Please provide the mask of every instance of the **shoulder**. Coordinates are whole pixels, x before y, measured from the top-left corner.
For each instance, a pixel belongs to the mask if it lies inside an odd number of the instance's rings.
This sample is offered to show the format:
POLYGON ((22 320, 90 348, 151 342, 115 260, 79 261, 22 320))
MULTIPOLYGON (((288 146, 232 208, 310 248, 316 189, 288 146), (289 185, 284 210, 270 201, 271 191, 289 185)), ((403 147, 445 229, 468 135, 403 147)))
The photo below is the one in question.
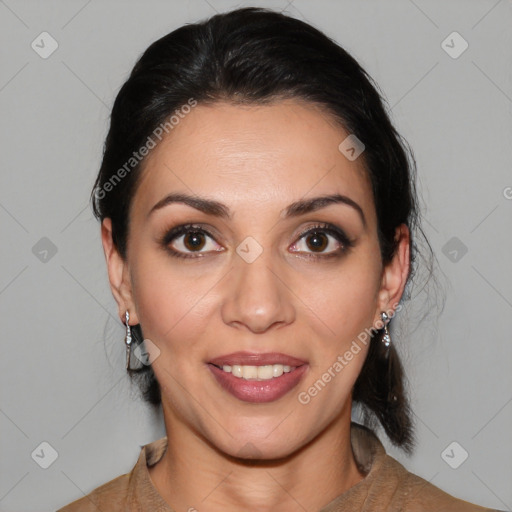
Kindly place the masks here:
MULTIPOLYGON (((352 494, 347 493, 347 498, 357 497, 368 511, 399 510, 405 512, 501 512, 468 502, 453 496, 421 477, 409 471, 397 460, 388 454, 380 440, 373 430, 361 424, 352 423, 351 438, 354 455, 363 473, 367 473, 365 479, 355 486, 352 494)), ((345 501, 339 503, 345 505, 345 501)))
POLYGON ((167 447, 167 436, 140 447, 140 452, 137 462, 130 472, 122 475, 98 487, 88 494, 57 510, 57 512, 125 512, 129 510, 154 510, 167 511, 171 510, 153 486, 146 466, 155 464, 161 458, 167 447))
POLYGON ((394 486, 393 500, 400 504, 400 509, 409 512, 425 512, 435 510, 441 511, 468 512, 499 512, 494 509, 490 509, 458 498, 451 495, 419 476, 406 470, 399 462, 387 454, 385 464, 388 468, 392 476, 389 480, 388 485, 394 486))
POLYGON ((124 474, 98 487, 85 496, 70 503, 62 508, 58 509, 57 512, 95 512, 104 511, 114 512, 126 510, 126 501, 128 493, 130 474, 124 474))

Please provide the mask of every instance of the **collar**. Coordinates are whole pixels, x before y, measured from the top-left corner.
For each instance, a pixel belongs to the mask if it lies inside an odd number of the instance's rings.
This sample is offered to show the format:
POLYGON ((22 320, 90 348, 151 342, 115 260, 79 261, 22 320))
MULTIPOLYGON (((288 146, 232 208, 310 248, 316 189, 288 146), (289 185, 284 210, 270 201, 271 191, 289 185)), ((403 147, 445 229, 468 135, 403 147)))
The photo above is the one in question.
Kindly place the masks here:
MULTIPOLYGON (((372 430, 358 423, 351 422, 351 443, 354 457, 360 471, 365 474, 365 478, 329 503, 319 512, 334 512, 341 509, 344 504, 352 504, 352 500, 360 496, 367 496, 367 492, 381 473, 388 457, 384 447, 372 430)), ((147 468, 157 463, 163 456, 167 448, 168 438, 166 436, 141 447, 141 451, 137 462, 129 476, 129 489, 128 502, 134 511, 153 510, 159 512, 174 512, 172 508, 167 504, 154 486, 147 468)))

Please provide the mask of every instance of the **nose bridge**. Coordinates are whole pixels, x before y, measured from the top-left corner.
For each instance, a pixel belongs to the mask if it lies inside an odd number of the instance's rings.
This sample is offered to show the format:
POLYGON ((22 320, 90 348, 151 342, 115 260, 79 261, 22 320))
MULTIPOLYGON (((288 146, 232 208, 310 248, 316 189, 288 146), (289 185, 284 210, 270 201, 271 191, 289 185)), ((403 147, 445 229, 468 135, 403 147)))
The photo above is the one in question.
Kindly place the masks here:
POLYGON ((238 325, 242 324, 254 332, 261 332, 266 330, 276 323, 283 324, 292 322, 295 316, 294 308, 289 290, 285 285, 284 266, 279 264, 279 259, 274 258, 272 249, 268 247, 264 248, 253 237, 247 237, 236 249, 233 259, 233 265, 227 293, 224 299, 222 310, 223 318, 225 323, 238 325))

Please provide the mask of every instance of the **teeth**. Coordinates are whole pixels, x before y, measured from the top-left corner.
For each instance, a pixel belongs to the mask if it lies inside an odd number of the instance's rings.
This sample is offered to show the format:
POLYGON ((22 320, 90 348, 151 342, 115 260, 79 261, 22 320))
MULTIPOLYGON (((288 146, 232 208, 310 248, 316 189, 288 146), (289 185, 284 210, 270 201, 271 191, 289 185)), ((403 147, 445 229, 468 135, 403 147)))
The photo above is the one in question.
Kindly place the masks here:
POLYGON ((296 369, 288 365, 275 364, 273 365, 254 366, 248 365, 223 365, 222 370, 227 373, 232 373, 234 377, 250 380, 269 380, 273 378, 281 376, 284 373, 288 373, 296 369))
POLYGON ((254 366, 243 366, 241 367, 242 371, 242 377, 245 379, 257 379, 258 377, 258 367, 254 366))
POLYGON ((273 377, 277 377, 281 376, 284 372, 283 365, 274 365, 272 366, 273 370, 273 377))

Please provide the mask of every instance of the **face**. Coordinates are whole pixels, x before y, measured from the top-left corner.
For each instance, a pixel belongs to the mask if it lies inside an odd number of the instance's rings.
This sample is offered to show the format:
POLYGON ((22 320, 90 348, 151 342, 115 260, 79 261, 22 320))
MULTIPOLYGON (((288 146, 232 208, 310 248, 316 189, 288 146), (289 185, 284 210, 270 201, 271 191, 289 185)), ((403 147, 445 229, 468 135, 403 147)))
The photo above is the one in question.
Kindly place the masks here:
POLYGON ((151 365, 161 388, 167 430, 186 429, 227 454, 236 455, 250 442, 263 457, 283 457, 308 443, 334 422, 350 419, 351 392, 365 359, 369 346, 359 342, 360 350, 340 369, 336 364, 362 332, 380 320, 380 311, 388 311, 400 300, 408 268, 408 236, 404 227, 397 258, 387 267, 382 266, 377 235, 377 222, 371 187, 363 168, 362 157, 350 162, 337 148, 348 135, 327 116, 309 104, 289 100, 264 106, 197 105, 148 156, 131 208, 127 256, 123 262, 111 244, 108 219, 102 226, 111 284, 122 319, 126 309, 130 310, 130 325, 140 323, 145 337, 160 351, 151 365), (325 383, 314 392, 307 392, 319 379, 325 383), (182 194, 181 202, 175 202, 176 194, 182 194), (315 200, 329 195, 330 201, 315 200))

